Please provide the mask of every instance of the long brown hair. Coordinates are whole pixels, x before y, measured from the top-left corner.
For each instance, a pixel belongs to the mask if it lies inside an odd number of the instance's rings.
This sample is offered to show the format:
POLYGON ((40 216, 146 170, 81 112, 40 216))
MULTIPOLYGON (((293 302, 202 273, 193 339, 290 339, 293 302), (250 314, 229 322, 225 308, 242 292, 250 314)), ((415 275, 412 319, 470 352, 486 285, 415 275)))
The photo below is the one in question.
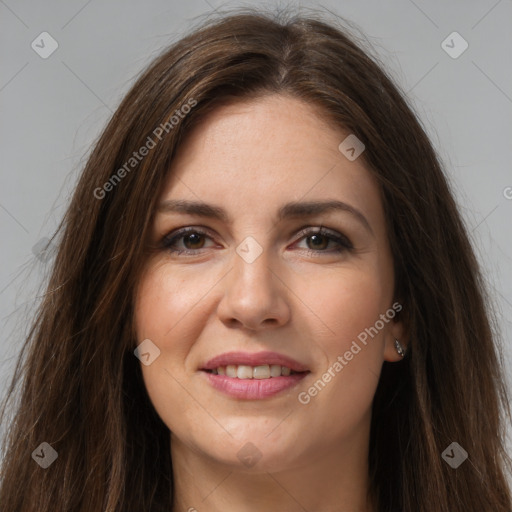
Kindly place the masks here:
POLYGON ((506 473, 511 463, 505 451, 505 420, 511 419, 500 349, 481 275, 466 231, 432 145, 404 97, 374 58, 336 21, 326 22, 318 12, 305 17, 287 12, 275 14, 246 10, 207 21, 156 58, 126 95, 92 151, 57 234, 58 249, 48 287, 20 358, 3 410, 17 406, 5 436, 0 499, 2 510, 13 512, 171 511, 172 507, 172 473, 169 432, 149 401, 133 349, 137 343, 133 327, 133 297, 146 253, 145 248, 157 198, 167 178, 172 158, 182 137, 210 111, 225 101, 243 101, 269 94, 285 94, 312 104, 326 122, 355 134, 367 147, 362 156, 381 187, 396 275, 395 296, 400 300, 410 339, 407 355, 400 363, 385 363, 373 404, 370 444, 370 482, 381 511, 426 512, 511 512, 512 502, 506 473), (468 451, 469 458, 455 470, 443 460, 442 452, 454 441, 468 451), (58 458, 44 470, 30 456, 45 441, 58 453, 58 458))

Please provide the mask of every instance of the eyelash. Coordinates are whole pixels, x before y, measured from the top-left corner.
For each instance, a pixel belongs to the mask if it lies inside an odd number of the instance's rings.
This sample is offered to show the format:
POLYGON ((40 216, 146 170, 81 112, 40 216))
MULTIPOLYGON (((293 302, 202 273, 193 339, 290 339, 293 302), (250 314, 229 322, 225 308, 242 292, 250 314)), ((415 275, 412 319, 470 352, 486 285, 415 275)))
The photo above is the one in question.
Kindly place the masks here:
MULTIPOLYGON (((307 238, 316 235, 321 235, 338 244, 338 248, 330 251, 324 250, 304 249, 308 255, 316 256, 323 253, 330 254, 353 250, 354 248, 349 239, 343 235, 328 230, 321 226, 318 228, 309 228, 301 229, 298 234, 300 237, 298 241, 303 238, 307 238)), ((188 249, 178 250, 172 248, 178 240, 189 234, 196 234, 212 238, 207 231, 194 227, 188 227, 179 230, 164 237, 162 241, 162 248, 175 255, 188 255, 192 256, 197 254, 202 248, 193 250, 188 249)))

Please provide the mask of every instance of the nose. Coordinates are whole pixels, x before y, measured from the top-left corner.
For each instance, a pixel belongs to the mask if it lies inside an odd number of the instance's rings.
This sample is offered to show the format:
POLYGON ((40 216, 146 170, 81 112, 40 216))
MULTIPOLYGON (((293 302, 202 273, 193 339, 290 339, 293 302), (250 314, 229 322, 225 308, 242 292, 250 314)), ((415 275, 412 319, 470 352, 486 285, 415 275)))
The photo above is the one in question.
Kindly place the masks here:
POLYGON ((275 264, 271 268, 272 262, 268 250, 264 249, 261 255, 255 260, 250 263, 246 261, 235 252, 233 259, 233 269, 228 273, 224 282, 225 287, 223 296, 217 308, 217 313, 222 321, 229 327, 243 327, 250 330, 263 330, 269 328, 275 328, 286 324, 290 317, 290 309, 287 297, 288 290, 283 279, 279 274, 279 270, 275 264))

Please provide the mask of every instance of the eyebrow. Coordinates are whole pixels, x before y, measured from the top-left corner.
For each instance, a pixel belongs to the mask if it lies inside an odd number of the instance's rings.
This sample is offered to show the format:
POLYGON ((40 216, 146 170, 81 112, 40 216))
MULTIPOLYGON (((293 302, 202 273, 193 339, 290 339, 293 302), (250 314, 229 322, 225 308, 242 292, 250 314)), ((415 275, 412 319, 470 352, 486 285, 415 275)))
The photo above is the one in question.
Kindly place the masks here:
MULTIPOLYGON (((366 217, 356 208, 346 203, 336 200, 329 200, 327 201, 291 202, 284 205, 279 209, 277 217, 278 221, 294 218, 307 218, 334 211, 343 211, 351 214, 373 235, 373 231, 366 217)), ((218 206, 202 202, 186 200, 165 200, 158 206, 158 212, 165 213, 171 212, 180 213, 215 219, 227 223, 229 222, 229 217, 225 210, 218 206)))

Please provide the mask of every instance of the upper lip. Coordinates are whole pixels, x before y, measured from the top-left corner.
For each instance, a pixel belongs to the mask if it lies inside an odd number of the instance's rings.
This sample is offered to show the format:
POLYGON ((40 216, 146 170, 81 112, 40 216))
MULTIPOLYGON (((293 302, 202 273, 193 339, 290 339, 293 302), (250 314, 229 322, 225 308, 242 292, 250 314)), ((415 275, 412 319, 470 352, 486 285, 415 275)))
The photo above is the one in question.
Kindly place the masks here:
POLYGON ((251 353, 238 351, 234 351, 221 354, 210 359, 200 368, 203 370, 211 370, 222 366, 235 365, 246 365, 250 366, 271 365, 279 365, 287 367, 296 372, 308 371, 307 367, 290 357, 279 353, 268 351, 263 351, 255 353, 251 353))

